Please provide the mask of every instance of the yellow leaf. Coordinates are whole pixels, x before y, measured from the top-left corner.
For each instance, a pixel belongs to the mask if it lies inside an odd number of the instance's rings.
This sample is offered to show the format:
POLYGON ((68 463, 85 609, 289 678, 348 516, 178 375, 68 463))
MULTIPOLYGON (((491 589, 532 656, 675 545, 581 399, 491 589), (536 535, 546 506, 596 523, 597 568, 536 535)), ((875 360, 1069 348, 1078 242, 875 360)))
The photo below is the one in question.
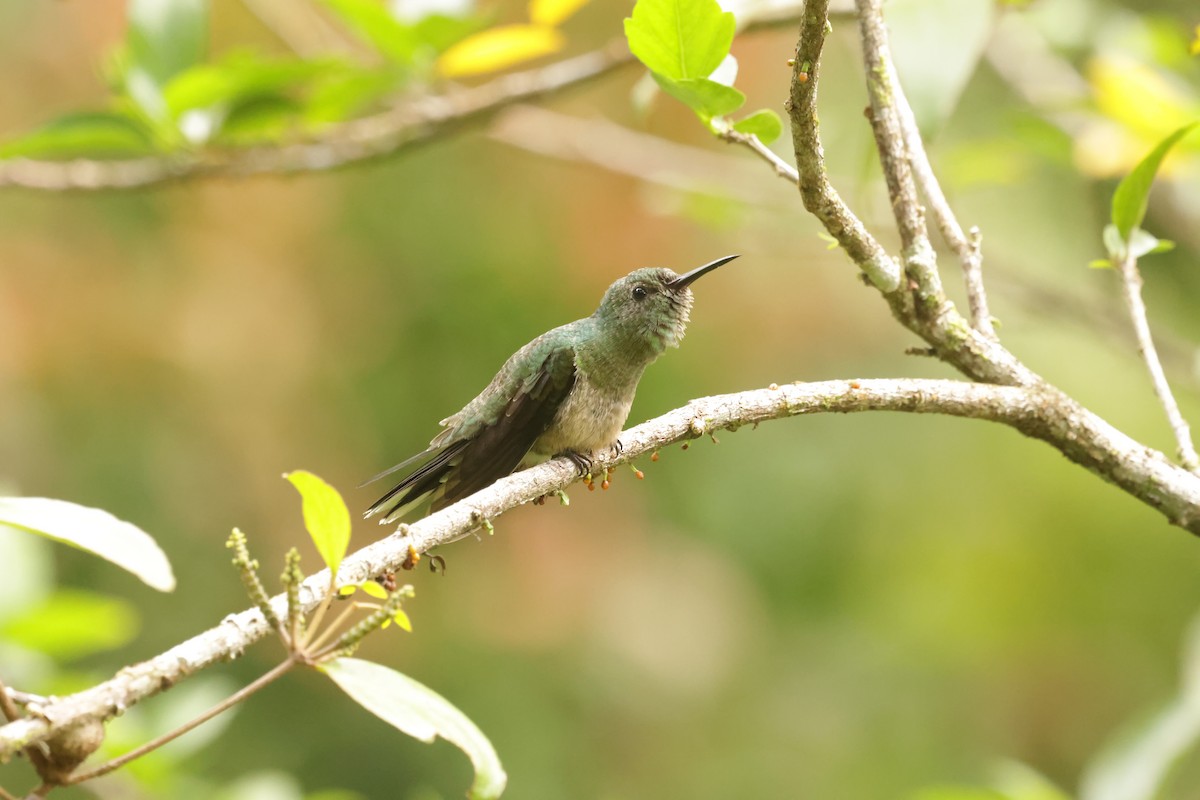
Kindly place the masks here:
POLYGON ((458 77, 497 71, 521 62, 555 52, 563 46, 565 39, 557 29, 536 25, 513 24, 501 26, 475 34, 455 44, 439 57, 436 64, 438 72, 445 77, 458 77))
POLYGON ((352 595, 357 591, 358 587, 352 584, 348 584, 339 588, 338 595, 343 597, 352 595))
POLYGON ((372 580, 363 582, 360 586, 365 593, 370 596, 379 599, 386 599, 388 595, 385 589, 378 583, 372 580))
POLYGON ((398 626, 406 631, 411 632, 412 628, 411 622, 405 611, 397 609, 392 618, 398 626))
POLYGON ((531 0, 529 10, 531 21, 537 25, 554 26, 558 25, 579 10, 589 0, 531 0))
POLYGON ((1197 25, 1195 31, 1195 37, 1191 43, 1189 49, 1192 56, 1200 56, 1200 25, 1197 25))
POLYGON ((1150 67, 1131 59, 1118 57, 1098 57, 1089 64, 1088 77, 1094 91, 1097 105, 1104 114, 1131 130, 1135 135, 1156 142, 1196 118, 1198 110, 1196 101, 1177 83, 1150 67))

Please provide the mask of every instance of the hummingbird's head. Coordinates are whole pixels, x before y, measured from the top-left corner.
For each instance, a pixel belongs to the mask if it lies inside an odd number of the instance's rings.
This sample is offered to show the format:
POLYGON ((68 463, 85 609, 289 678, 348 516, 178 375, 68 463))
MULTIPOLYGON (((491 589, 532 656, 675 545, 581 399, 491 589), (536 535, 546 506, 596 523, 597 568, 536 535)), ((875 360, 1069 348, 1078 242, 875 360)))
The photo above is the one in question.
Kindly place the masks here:
POLYGON ((647 344, 655 355, 661 353, 668 347, 677 347, 683 338, 693 301, 690 284, 700 277, 737 257, 731 255, 706 264, 680 276, 668 268, 645 268, 637 270, 611 284, 595 314, 605 326, 625 339, 647 344))

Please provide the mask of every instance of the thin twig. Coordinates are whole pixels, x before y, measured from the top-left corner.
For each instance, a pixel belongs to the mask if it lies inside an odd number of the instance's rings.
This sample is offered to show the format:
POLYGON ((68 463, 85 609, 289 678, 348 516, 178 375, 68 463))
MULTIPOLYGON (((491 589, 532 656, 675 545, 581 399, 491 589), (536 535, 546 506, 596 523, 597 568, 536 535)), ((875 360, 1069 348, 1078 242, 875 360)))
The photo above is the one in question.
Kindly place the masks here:
MULTIPOLYGON (((0 708, 6 720, 11 723, 16 722, 23 717, 10 695, 6 684, 0 679, 0 708)), ((30 762, 40 777, 46 779, 50 769, 50 760, 39 745, 29 748, 26 752, 30 762)), ((4 759, 0 759, 1 764, 4 759)))
POLYGON ((506 107, 584 84, 633 61, 623 38, 597 50, 537 69, 510 74, 478 86, 419 98, 390 111, 332 126, 313 141, 248 148, 229 152, 206 151, 198 154, 170 155, 106 161, 84 159, 62 162, 16 159, 0 160, 0 187, 10 186, 57 191, 137 188, 186 178, 271 173, 283 174, 327 170, 393 155, 400 151, 431 140, 459 126, 477 122, 506 107))
POLYGON ((908 150, 900 123, 893 80, 895 74, 882 15, 882 0, 856 0, 863 51, 864 69, 870 102, 869 118, 876 142, 882 169, 888 187, 893 213, 900 236, 906 274, 915 281, 921 307, 934 302, 940 304, 944 295, 937 269, 936 256, 929 239, 922 206, 919 202, 908 150))
POLYGON ((324 598, 318 606, 316 611, 307 627, 307 633, 302 635, 302 638, 306 639, 318 630, 323 619, 335 597, 337 596, 337 577, 336 573, 330 573, 329 582, 324 598))
POLYGON ((1134 329, 1140 353, 1147 366, 1155 392, 1164 409, 1177 444, 1177 455, 1183 466, 1194 473, 1200 474, 1200 460, 1191 438, 1190 427, 1182 415, 1164 372, 1150 332, 1146 307, 1142 295, 1143 282, 1135 257, 1128 253, 1124 258, 1118 260, 1117 267, 1122 279, 1123 294, 1134 329))
POLYGON ((958 256, 961 264, 972 326, 986 336, 995 340, 996 335, 988 305, 982 274, 981 234, 977 228, 972 228, 969 235, 965 234, 947 200, 929 161, 913 111, 907 99, 892 60, 888 58, 884 62, 888 77, 888 81, 911 170, 932 212, 943 239, 958 256))
MULTIPOLYGON (((424 96, 409 100, 387 111, 328 127, 310 140, 225 151, 216 150, 125 159, 52 161, 19 158, 0 160, 0 188, 13 187, 51 191, 126 190, 194 178, 326 171, 392 156, 468 125, 485 120, 504 108, 575 88, 635 62, 623 36, 598 49, 537 68, 511 73, 471 88, 452 88, 442 94, 424 96)), ((796 19, 794 11, 745 17, 743 33, 773 29, 796 19)))
POLYGON ((64 785, 73 785, 105 775, 187 733, 205 722, 246 699, 269 685, 297 665, 297 661, 290 657, 254 681, 181 726, 93 769, 80 773, 73 774, 64 781, 64 785))
POLYGON ((21 717, 20 713, 8 692, 8 688, 4 682, 0 679, 0 710, 7 721, 15 721, 21 717))
POLYGON ((489 128, 488 134, 492 139, 542 156, 583 163, 681 192, 707 194, 717 193, 745 204, 777 209, 787 197, 785 187, 778 185, 778 194, 764 190, 764 182, 758 174, 739 169, 744 163, 741 155, 682 143, 626 127, 603 117, 577 117, 537 105, 527 104, 513 107, 500 114, 489 128))
POLYGON ((728 128, 719 133, 720 138, 728 142, 743 145, 747 147, 773 167, 778 175, 799 187, 800 179, 797 169, 785 161, 775 153, 754 134, 747 134, 728 128))
POLYGON ((314 639, 305 643, 305 649, 312 656, 316 658, 321 649, 333 636, 337 635, 338 630, 354 611, 365 609, 376 609, 378 604, 369 605, 358 601, 354 601, 341 611, 338 615, 324 630, 318 631, 314 639))

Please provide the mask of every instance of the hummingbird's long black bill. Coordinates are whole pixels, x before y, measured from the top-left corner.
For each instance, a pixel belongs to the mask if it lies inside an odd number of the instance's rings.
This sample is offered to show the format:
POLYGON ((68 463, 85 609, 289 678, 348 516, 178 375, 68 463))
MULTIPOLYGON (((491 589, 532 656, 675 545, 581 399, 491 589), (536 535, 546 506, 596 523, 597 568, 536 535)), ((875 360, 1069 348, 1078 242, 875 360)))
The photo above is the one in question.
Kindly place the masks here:
POLYGON ((696 280, 711 271, 739 257, 740 253, 720 258, 679 276, 667 284, 667 288, 677 291, 683 289, 696 280))

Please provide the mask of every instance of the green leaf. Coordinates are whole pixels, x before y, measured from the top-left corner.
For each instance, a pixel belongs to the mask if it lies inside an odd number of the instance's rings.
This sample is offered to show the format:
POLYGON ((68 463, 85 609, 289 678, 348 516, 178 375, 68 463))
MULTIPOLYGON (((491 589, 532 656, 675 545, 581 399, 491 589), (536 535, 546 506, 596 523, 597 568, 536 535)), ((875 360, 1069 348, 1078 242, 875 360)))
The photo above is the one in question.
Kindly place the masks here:
POLYGON ((1140 226, 1145 216, 1149 193, 1160 165, 1171 148, 1200 124, 1199 120, 1177 129, 1160 142, 1120 183, 1114 193, 1112 201, 1112 222, 1123 239, 1128 240, 1134 228, 1140 226))
POLYGON ((992 770, 995 774, 992 783, 1007 800, 1071 800, 1068 794, 1034 769, 1023 763, 1015 761, 1003 761, 992 770))
POLYGON ((735 21, 732 13, 722 11, 716 0, 637 0, 631 16, 624 21, 624 28, 631 52, 653 73, 675 80, 706 78, 717 68, 728 54, 734 33, 735 21))
POLYGON ((887 7, 889 38, 897 70, 918 123, 924 130, 939 128, 954 110, 963 91, 974 74, 996 27, 996 10, 994 0, 889 0, 887 7))
POLYGON ((0 158, 24 157, 29 158, 56 159, 80 157, 125 157, 149 154, 154 151, 152 135, 142 123, 126 115, 115 113, 80 113, 63 117, 23 137, 0 146, 0 158))
POLYGON ((1200 618, 1193 620, 1185 647, 1182 686, 1177 696, 1155 713, 1128 726, 1103 748, 1086 768, 1081 783, 1080 800, 1153 800, 1159 797, 1175 766, 1195 749, 1200 740, 1200 618))
POLYGON ((318 61, 270 60, 253 55, 239 54, 214 64, 204 64, 193 67, 174 78, 164 89, 163 96, 171 116, 177 119, 188 110, 218 106, 230 107, 259 98, 278 96, 281 92, 303 85, 317 76, 341 67, 336 61, 318 61))
POLYGON ((331 486, 313 473, 303 470, 286 473, 283 477, 293 484, 302 497, 302 509, 305 525, 316 547, 327 567, 335 574, 348 549, 351 525, 349 512, 340 494, 331 486))
POLYGON ((412 24, 411 31, 418 41, 439 53, 457 42, 478 31, 484 26, 480 19, 468 17, 457 17, 440 14, 431 14, 412 24))
POLYGON ((0 581, 0 623, 23 614, 45 601, 54 590, 54 545, 45 539, 0 526, 0 564, 21 564, 20 569, 8 570, 4 580, 0 581))
POLYGON ((734 124, 734 130, 742 133, 755 135, 767 145, 779 138, 783 131, 781 118, 774 111, 767 109, 762 109, 751 114, 734 124))
POLYGON ((215 138, 224 143, 236 146, 243 146, 259 144, 277 144, 292 131, 302 124, 305 108, 302 104, 289 98, 280 96, 265 96, 246 99, 237 103, 225 116, 215 134, 215 138))
POLYGON ((76 547, 101 557, 134 574, 149 586, 161 591, 172 591, 175 586, 175 579, 166 556, 150 536, 139 528, 104 511, 60 500, 41 498, 0 498, 0 525, 41 535, 76 547))
POLYGON ((157 86, 163 86, 174 76, 204 59, 207 47, 208 29, 208 0, 129 0, 127 8, 127 41, 128 53, 133 65, 145 71, 157 86))
POLYGON ((414 60, 419 42, 411 29, 393 17, 385 7, 375 0, 321 0, 363 39, 371 44, 380 52, 399 64, 411 64, 414 60))
POLYGON ((745 96, 737 89, 705 78, 673 80, 656 73, 652 73, 655 80, 664 91, 687 105, 707 123, 714 117, 724 116, 737 110, 745 101, 745 96))
POLYGON ((309 94, 304 106, 303 117, 305 122, 317 125, 324 123, 340 121, 354 117, 369 107, 379 99, 394 90, 399 80, 394 71, 374 69, 347 69, 337 74, 322 76, 309 94))
POLYGON ((0 637, 61 660, 65 660, 119 647, 127 643, 136 635, 139 625, 138 614, 131 605, 120 599, 85 591, 60 589, 40 605, 0 625, 0 637))
POLYGON ((442 697, 411 678, 381 665, 357 659, 339 658, 319 667, 350 697, 369 711, 406 734, 426 742, 432 742, 439 735, 462 749, 471 760, 475 768, 475 778, 469 797, 484 800, 499 797, 505 788, 507 777, 490 742, 472 721, 442 697))

